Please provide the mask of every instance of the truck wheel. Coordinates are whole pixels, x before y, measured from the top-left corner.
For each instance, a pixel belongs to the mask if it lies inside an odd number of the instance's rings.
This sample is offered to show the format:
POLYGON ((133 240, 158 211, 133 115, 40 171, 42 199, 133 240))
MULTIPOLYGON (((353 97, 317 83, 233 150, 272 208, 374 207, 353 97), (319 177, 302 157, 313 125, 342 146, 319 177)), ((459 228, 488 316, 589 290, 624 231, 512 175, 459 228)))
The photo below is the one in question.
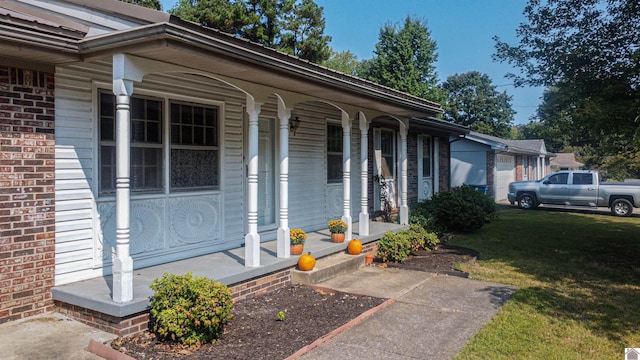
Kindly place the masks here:
POLYGON ((529 193, 522 193, 518 198, 518 207, 522 209, 535 209, 538 205, 536 197, 533 194, 529 193))
POLYGON ((623 217, 627 217, 631 215, 633 211, 633 206, 631 202, 625 199, 617 199, 612 202, 610 206, 611 212, 613 215, 623 217))

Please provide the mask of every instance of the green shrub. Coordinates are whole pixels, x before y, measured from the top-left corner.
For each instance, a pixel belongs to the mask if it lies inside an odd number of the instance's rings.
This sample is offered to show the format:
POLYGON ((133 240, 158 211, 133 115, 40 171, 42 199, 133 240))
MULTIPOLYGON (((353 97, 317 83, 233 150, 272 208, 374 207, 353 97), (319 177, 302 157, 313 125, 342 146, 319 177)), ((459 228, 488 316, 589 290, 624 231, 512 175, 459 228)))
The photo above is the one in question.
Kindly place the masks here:
POLYGON ((437 234, 428 231, 422 227, 416 224, 411 224, 409 230, 405 230, 409 235, 412 246, 412 250, 420 250, 424 249, 433 250, 436 246, 440 242, 437 234))
POLYGON ((155 279, 151 285, 154 295, 151 302, 150 314, 153 332, 162 340, 171 340, 192 346, 199 346, 208 342, 214 342, 222 333, 223 328, 227 321, 232 318, 231 312, 233 305, 231 293, 227 286, 205 277, 192 277, 191 272, 181 276, 165 273, 161 279, 155 279))
POLYGON ((412 251, 419 250, 423 250, 425 247, 425 240, 427 232, 424 228, 416 224, 411 224, 409 230, 402 230, 401 232, 407 234, 410 243, 410 247, 412 251))
POLYGON ((455 188, 450 191, 440 192, 433 195, 431 199, 414 205, 412 208, 412 216, 410 216, 410 223, 420 224, 429 231, 439 234, 447 232, 472 232, 481 228, 484 224, 489 222, 497 217, 497 207, 494 200, 490 197, 476 190, 472 186, 464 185, 463 186, 455 188))
POLYGON ((378 247, 377 254, 383 262, 405 262, 411 251, 411 243, 409 237, 406 233, 401 231, 397 233, 390 232, 386 232, 383 237, 378 243, 378 247))
POLYGON ((442 233, 443 231, 442 227, 438 226, 437 221, 433 215, 431 210, 432 205, 430 201, 424 201, 417 203, 413 204, 410 209, 409 219, 409 223, 417 225, 429 232, 432 232, 438 234, 442 233))
POLYGON ((485 213, 487 222, 497 218, 497 207, 494 199, 487 195, 477 190, 473 187, 468 185, 464 185, 453 189, 453 191, 459 194, 464 200, 475 204, 479 206, 483 211, 485 213))

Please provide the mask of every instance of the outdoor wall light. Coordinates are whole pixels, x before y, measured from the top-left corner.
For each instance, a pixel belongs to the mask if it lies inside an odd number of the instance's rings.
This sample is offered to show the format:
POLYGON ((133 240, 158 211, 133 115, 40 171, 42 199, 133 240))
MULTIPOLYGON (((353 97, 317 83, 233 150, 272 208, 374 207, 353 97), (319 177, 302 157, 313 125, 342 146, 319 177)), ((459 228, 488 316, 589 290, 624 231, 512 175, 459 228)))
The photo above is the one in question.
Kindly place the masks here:
POLYGON ((298 117, 297 115, 295 118, 289 119, 289 123, 290 131, 295 135, 298 128, 299 128, 301 121, 298 117))

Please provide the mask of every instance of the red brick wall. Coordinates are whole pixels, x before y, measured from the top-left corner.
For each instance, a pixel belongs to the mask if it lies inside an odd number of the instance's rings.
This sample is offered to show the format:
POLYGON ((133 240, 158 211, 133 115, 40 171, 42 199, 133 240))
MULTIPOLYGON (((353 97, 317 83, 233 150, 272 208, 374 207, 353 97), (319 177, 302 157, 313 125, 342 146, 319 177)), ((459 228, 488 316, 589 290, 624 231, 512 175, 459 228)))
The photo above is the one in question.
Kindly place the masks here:
POLYGON ((439 191, 450 191, 450 145, 449 141, 447 137, 439 137, 439 175, 438 173, 439 180, 439 191))
MULTIPOLYGON (((408 206, 410 207, 418 201, 418 160, 417 156, 418 148, 417 143, 418 133, 412 132, 410 128, 407 138, 407 192, 408 206)), ((401 174, 399 171, 398 173, 399 177, 401 174)))
POLYGON ((53 310, 53 304, 50 290, 54 283, 55 252, 54 221, 55 202, 54 197, 54 151, 54 74, 0 65, 0 323, 35 315, 53 310))

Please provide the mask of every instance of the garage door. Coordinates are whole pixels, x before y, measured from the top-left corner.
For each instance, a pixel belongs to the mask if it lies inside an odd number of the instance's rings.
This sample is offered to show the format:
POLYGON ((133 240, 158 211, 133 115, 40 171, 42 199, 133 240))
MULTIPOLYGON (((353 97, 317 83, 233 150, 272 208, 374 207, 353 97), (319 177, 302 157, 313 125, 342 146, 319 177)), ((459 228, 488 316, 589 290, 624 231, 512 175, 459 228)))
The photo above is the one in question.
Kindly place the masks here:
POLYGON ((497 174, 496 195, 495 199, 498 201, 503 200, 507 198, 508 191, 508 187, 509 183, 515 181, 515 157, 507 155, 502 155, 498 154, 496 160, 496 170, 497 174))

